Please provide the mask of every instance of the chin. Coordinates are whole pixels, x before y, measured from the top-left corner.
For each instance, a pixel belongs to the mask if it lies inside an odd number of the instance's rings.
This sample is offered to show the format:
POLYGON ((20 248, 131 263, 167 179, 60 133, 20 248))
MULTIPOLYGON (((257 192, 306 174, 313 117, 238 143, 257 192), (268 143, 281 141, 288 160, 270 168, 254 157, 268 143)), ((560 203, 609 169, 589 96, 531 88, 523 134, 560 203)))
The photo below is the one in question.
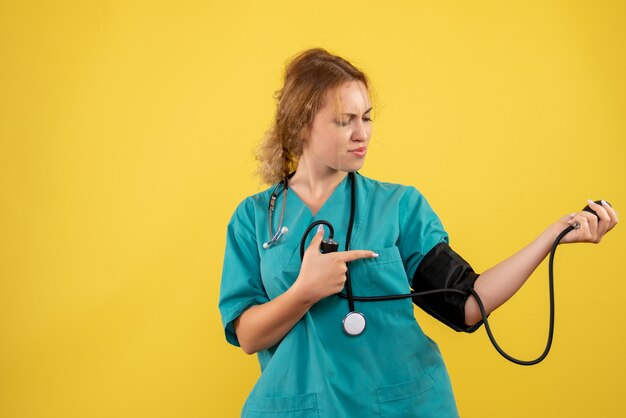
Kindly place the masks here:
POLYGON ((352 162, 348 164, 342 165, 339 166, 341 167, 337 167, 336 170, 348 173, 350 172, 354 172, 359 170, 363 167, 364 163, 364 161, 360 163, 356 163, 352 162))
POLYGON ((364 162, 363 162, 359 164, 352 165, 350 169, 349 169, 346 171, 352 172, 360 170, 364 165, 364 162))

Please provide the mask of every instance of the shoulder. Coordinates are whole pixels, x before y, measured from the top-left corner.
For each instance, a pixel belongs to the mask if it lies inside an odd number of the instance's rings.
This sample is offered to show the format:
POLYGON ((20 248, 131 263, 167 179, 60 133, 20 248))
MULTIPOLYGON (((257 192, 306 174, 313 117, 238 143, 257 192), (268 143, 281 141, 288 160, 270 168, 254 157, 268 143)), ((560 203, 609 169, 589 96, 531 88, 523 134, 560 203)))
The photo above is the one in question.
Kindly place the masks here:
POLYGON ((359 174, 358 178, 362 183, 365 189, 369 191, 376 200, 396 201, 399 205, 408 206, 414 205, 425 199, 423 195, 415 186, 376 180, 359 174))
POLYGON ((411 219, 416 220, 420 220, 420 224, 427 224, 440 222, 437 215, 424 195, 415 186, 396 183, 379 181, 363 176, 357 177, 363 182, 364 188, 368 189, 368 204, 381 208, 387 216, 395 213, 399 223, 403 229, 411 219))
POLYGON ((261 214, 267 211, 269 200, 275 185, 273 185, 264 190, 244 198, 237 203, 230 219, 229 224, 230 227, 236 226, 252 230, 257 222, 257 220, 261 214))

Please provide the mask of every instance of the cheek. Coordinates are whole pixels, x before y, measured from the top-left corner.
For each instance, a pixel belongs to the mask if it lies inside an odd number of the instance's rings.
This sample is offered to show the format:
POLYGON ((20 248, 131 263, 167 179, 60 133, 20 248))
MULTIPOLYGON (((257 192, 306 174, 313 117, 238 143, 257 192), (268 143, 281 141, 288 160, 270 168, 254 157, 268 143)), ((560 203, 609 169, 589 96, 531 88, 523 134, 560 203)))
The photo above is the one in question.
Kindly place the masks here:
POLYGON ((349 130, 340 128, 331 128, 324 131, 318 139, 320 139, 319 143, 323 146, 329 150, 333 151, 345 147, 345 144, 349 141, 350 135, 349 130))

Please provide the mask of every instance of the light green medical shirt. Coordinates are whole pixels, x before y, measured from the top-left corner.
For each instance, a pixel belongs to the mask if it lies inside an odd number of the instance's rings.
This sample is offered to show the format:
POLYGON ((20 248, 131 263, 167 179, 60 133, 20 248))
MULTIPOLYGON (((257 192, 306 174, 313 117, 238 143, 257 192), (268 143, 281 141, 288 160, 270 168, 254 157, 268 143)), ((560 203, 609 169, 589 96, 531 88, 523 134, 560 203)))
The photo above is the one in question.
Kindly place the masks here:
MULTIPOLYGON (((356 310, 363 313, 367 320, 366 330, 359 336, 347 336, 342 329, 342 320, 349 310, 347 300, 334 295, 317 302, 278 344, 257 354, 262 373, 244 405, 241 417, 458 417, 448 374, 436 343, 424 334, 415 319, 412 299, 371 302, 355 302, 356 310)), ((234 320, 249 307, 269 301, 286 291, 297 278, 301 266, 299 246, 302 235, 311 222, 322 219, 329 221, 334 227, 340 251, 344 249, 350 211, 350 176, 346 176, 315 216, 296 194, 289 190, 283 224, 290 229, 275 246, 265 249, 261 245, 269 240, 268 203, 273 187, 243 200, 236 209, 228 225, 219 304, 227 341, 239 347, 233 325, 234 320)), ((409 293, 412 277, 424 255, 439 242, 448 242, 448 236, 439 219, 420 192, 413 187, 376 181, 356 173, 356 213, 350 248, 373 250, 379 254, 378 258, 357 260, 349 264, 354 295, 365 296, 409 293)), ((277 230, 283 196, 282 191, 277 198, 272 230, 277 230)), ((314 230, 307 239, 307 247, 314 234, 314 230)))

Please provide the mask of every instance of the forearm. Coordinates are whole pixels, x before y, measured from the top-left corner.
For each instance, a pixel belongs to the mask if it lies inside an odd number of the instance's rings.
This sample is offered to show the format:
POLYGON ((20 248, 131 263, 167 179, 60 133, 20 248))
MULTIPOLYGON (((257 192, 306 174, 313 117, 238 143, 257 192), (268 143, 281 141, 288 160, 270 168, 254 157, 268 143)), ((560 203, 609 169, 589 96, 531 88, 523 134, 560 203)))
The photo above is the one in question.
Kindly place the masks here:
MULTIPOLYGON (((474 285, 474 289, 481 299, 488 314, 500 306, 516 293, 549 252, 553 242, 553 234, 549 227, 535 240, 510 257, 482 273, 474 285)), ((475 325, 482 317, 478 305, 474 297, 470 295, 465 304, 465 321, 467 325, 475 325)))
POLYGON ((252 306, 241 314, 234 322, 235 331, 241 347, 248 355, 271 347, 280 341, 307 312, 314 303, 303 297, 299 288, 295 284, 284 293, 272 300, 263 304, 252 306))

